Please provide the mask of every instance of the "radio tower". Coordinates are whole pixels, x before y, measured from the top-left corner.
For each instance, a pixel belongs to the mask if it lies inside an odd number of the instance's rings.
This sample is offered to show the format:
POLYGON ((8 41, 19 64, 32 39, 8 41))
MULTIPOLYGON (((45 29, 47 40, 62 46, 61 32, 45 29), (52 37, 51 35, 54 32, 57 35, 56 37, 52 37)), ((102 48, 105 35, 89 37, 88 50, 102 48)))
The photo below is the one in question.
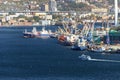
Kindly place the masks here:
POLYGON ((118 0, 114 0, 115 2, 114 1, 115 9, 115 26, 119 25, 118 24, 118 0))

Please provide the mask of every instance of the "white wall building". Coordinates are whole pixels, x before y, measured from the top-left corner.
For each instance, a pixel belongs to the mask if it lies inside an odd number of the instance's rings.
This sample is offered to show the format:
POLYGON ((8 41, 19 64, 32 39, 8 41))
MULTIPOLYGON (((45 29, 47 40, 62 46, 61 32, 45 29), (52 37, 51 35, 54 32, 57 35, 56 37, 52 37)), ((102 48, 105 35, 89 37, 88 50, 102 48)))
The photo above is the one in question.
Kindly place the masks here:
POLYGON ((44 26, 51 25, 51 21, 49 20, 40 20, 39 22, 41 26, 44 26))
POLYGON ((75 3, 82 3, 80 2, 84 3, 87 1, 85 0, 75 0, 75 3))
POLYGON ((56 10, 57 12, 57 4, 55 0, 50 0, 49 3, 49 11, 55 12, 56 10))
POLYGON ((81 2, 84 3, 87 1, 85 0, 67 0, 70 2, 81 3, 81 2))

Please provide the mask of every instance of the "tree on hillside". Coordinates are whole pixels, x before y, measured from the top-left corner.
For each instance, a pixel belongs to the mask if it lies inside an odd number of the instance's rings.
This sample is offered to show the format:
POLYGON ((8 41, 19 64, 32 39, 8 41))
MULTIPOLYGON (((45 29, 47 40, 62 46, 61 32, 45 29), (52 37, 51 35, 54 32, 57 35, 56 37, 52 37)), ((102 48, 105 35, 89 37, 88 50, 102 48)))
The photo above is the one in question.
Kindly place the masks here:
POLYGON ((59 19, 63 17, 60 15, 53 15, 53 19, 59 19))
POLYGON ((39 22, 40 19, 39 16, 33 16, 33 19, 37 22, 39 22))
POLYGON ((24 15, 19 15, 18 18, 26 18, 26 16, 24 15))

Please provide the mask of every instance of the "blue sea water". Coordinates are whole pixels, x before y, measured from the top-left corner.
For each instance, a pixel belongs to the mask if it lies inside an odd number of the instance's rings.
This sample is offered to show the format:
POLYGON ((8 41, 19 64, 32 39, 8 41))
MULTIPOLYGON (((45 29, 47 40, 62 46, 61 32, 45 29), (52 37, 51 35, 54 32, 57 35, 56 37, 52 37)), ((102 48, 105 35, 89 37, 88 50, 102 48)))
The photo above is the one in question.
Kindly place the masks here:
MULTIPOLYGON (((78 58, 82 53, 89 55, 93 58, 97 59, 101 59, 114 60, 120 61, 120 54, 107 54, 95 53, 84 51, 83 52, 79 51, 74 51, 69 48, 71 47, 60 45, 56 39, 48 38, 50 39, 31 38, 23 38, 23 34, 21 33, 25 30, 23 29, 29 29, 27 30, 31 31, 32 27, 13 27, 7 28, 3 27, 1 28, 0 29, 0 80, 120 80, 120 63, 111 62, 107 62, 89 61, 83 61, 78 58)), ((53 31, 58 28, 54 26, 55 27, 48 26, 47 29, 52 29, 53 31)), ((42 27, 37 27, 38 30, 42 29, 40 28, 42 27)))

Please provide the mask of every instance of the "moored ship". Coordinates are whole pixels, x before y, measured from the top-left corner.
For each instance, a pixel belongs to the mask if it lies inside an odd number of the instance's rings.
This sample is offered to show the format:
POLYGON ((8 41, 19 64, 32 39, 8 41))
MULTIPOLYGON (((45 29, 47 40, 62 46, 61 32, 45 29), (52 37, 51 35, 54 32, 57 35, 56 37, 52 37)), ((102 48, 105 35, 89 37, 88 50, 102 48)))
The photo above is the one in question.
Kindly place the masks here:
POLYGON ((36 27, 33 27, 32 32, 28 32, 25 28, 25 31, 23 33, 24 37, 27 38, 31 38, 38 37, 40 33, 36 30, 36 27))
POLYGON ((49 38, 51 36, 49 35, 53 33, 50 31, 45 30, 44 26, 41 31, 37 31, 36 27, 33 27, 32 31, 30 32, 28 32, 25 28, 25 31, 23 33, 24 37, 27 38, 36 38, 34 37, 41 38, 49 38))
POLYGON ((44 28, 43 26, 42 31, 38 32, 40 33, 40 37, 43 38, 49 38, 50 36, 51 33, 52 35, 51 31, 49 31, 45 30, 45 26, 44 28))

